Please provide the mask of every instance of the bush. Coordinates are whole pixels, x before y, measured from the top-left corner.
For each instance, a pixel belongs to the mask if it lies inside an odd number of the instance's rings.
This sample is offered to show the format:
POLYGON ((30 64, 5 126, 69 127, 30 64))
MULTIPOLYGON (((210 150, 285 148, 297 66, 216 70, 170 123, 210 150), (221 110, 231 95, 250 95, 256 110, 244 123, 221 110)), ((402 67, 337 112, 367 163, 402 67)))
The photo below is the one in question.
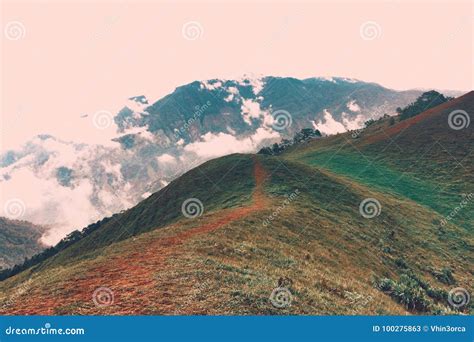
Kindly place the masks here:
POLYGON ((429 300, 426 298, 424 290, 419 286, 418 282, 409 276, 404 273, 400 278, 399 282, 395 284, 392 290, 392 296, 400 303, 404 305, 407 309, 412 310, 424 312, 429 311, 429 300))
POLYGON ((452 273, 452 270, 449 268, 444 267, 440 272, 438 272, 434 271, 433 274, 436 278, 436 279, 442 283, 449 285, 454 285, 456 282, 452 273))
POLYGON ((409 268, 408 267, 408 266, 404 259, 402 258, 397 258, 395 261, 395 265, 400 268, 405 269, 409 268))
POLYGON ((315 130, 311 128, 304 128, 294 136, 293 140, 291 141, 287 139, 283 139, 280 144, 276 143, 273 144, 272 147, 264 147, 258 151, 258 154, 271 155, 277 155, 281 153, 290 146, 303 143, 313 138, 318 138, 322 136, 319 130, 315 130))
POLYGON ((424 93, 416 99, 416 101, 403 108, 398 107, 396 110, 400 116, 400 120, 404 120, 417 115, 429 109, 448 101, 452 99, 451 97, 446 97, 442 94, 436 91, 432 90, 424 93))
POLYGON ((376 288, 384 292, 391 292, 395 285, 395 282, 388 278, 382 278, 376 282, 376 288))
POLYGON ((445 314, 452 311, 448 303, 448 294, 445 290, 432 287, 429 283, 419 278, 412 271, 408 270, 401 275, 399 280, 397 281, 388 278, 374 279, 374 286, 381 291, 391 296, 396 301, 404 305, 409 310, 419 312, 428 312, 432 314, 445 314))

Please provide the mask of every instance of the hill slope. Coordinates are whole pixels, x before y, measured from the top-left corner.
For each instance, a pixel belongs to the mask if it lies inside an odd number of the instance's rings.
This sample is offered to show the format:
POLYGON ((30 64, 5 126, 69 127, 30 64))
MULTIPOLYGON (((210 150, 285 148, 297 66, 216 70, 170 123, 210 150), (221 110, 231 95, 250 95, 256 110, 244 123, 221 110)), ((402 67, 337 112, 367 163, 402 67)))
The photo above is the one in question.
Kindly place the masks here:
POLYGON ((0 218, 0 270, 4 268, 8 268, 23 262, 25 258, 28 258, 42 251, 46 246, 39 241, 46 228, 41 227, 25 221, 13 220, 1 217, 0 218))
MULTIPOLYGON (((311 165, 319 166, 336 173, 347 176, 368 186, 374 186, 381 190, 387 190, 416 201, 446 216, 466 198, 474 195, 474 164, 472 152, 472 146, 474 139, 474 129, 472 124, 458 130, 452 128, 454 117, 450 121, 449 114, 460 110, 469 113, 474 113, 474 91, 458 98, 435 107, 409 119, 390 125, 390 119, 383 119, 365 129, 323 139, 297 148, 286 154, 290 160, 299 160, 311 165)), ((472 229, 474 214, 473 210, 461 210, 452 220, 467 229, 472 229)))
POLYGON ((388 120, 382 120, 359 133, 354 140, 350 133, 317 140, 293 148, 280 156, 256 156, 236 154, 210 161, 187 173, 135 207, 99 224, 75 243, 37 265, 0 283, 0 312, 8 314, 406 314, 446 314, 472 311, 472 304, 456 309, 449 304, 448 293, 453 287, 461 287, 470 292, 474 286, 472 220, 468 208, 457 211, 453 218, 442 224, 447 209, 458 204, 457 191, 468 191, 472 175, 456 169, 443 161, 445 150, 463 158, 460 169, 472 170, 470 154, 472 127, 452 133, 446 130, 446 119, 453 108, 471 111, 472 93, 412 118, 390 126, 388 120), (198 199, 196 211, 183 210, 181 205, 191 198, 198 199), (427 166, 419 161, 419 151, 425 152, 427 166), (433 175, 434 170, 442 174, 455 173, 452 178, 433 175), (437 190, 431 186, 440 185, 448 189, 437 190), (381 176, 399 184, 383 182, 381 176), (362 163, 366 157, 375 165, 362 163), (391 140, 403 148, 392 147, 391 140), (430 146, 430 136, 437 139, 430 146), (406 165, 412 166, 404 175, 406 165))
POLYGON ((309 127, 330 115, 344 128, 343 124, 358 127, 364 120, 395 112, 396 107, 405 105, 414 100, 420 91, 395 91, 373 83, 341 78, 323 79, 319 78, 303 79, 270 76, 258 78, 245 77, 237 80, 209 80, 197 81, 177 87, 173 92, 150 104, 144 96, 131 97, 119 113, 97 112, 85 116, 92 135, 99 129, 106 129, 114 139, 107 146, 86 144, 82 141, 65 141, 46 134, 33 137, 20 148, 1 152, 0 157, 0 182, 5 198, 19 198, 29 206, 22 219, 51 227, 45 237, 48 243, 53 244, 73 230, 135 205, 185 172, 210 159, 237 152, 246 153, 256 152, 261 146, 277 140, 282 136, 290 136, 303 127, 309 127), (289 111, 293 124, 280 130, 272 129, 273 114, 279 110, 289 111), (32 192, 22 186, 26 181, 38 191, 32 192), (80 216, 69 206, 73 203, 75 208, 82 207, 80 216))

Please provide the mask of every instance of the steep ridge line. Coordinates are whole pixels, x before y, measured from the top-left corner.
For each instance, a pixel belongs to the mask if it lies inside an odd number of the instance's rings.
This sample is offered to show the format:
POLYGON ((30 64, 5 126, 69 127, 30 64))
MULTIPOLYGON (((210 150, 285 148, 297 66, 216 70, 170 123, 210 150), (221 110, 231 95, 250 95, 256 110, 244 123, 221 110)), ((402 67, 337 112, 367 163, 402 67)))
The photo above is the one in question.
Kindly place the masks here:
POLYGON ((145 246, 139 246, 129 253, 112 258, 88 270, 87 276, 77 276, 64 282, 59 290, 48 294, 37 292, 34 288, 26 297, 18 298, 14 304, 7 309, 0 308, 0 313, 4 314, 39 315, 47 315, 58 314, 57 308, 66 307, 78 307, 81 314, 120 314, 125 315, 150 313, 150 307, 157 307, 155 312, 166 313, 172 313, 176 310, 169 291, 180 285, 181 291, 192 288, 192 284, 182 284, 164 283, 157 287, 156 280, 153 275, 158 271, 166 268, 169 260, 179 256, 179 247, 192 237, 214 231, 232 222, 243 218, 254 212, 264 209, 269 202, 264 193, 263 186, 267 174, 257 157, 254 157, 254 172, 255 186, 252 196, 252 203, 245 207, 231 209, 217 215, 212 221, 168 237, 153 240, 145 246), (95 290, 101 287, 106 287, 111 289, 114 295, 114 304, 103 308, 95 307, 92 297, 95 290), (142 250, 137 251, 140 247, 146 247, 142 250))
POLYGON ((383 133, 379 133, 372 136, 364 142, 364 145, 375 143, 379 141, 385 140, 387 137, 394 138, 399 134, 403 134, 404 131, 410 127, 415 125, 431 117, 438 115, 443 115, 444 111, 449 110, 461 109, 463 108, 458 108, 460 103, 461 104, 474 98, 474 91, 470 91, 470 92, 452 100, 426 110, 421 113, 417 115, 407 119, 399 122, 395 125, 384 130, 383 133))

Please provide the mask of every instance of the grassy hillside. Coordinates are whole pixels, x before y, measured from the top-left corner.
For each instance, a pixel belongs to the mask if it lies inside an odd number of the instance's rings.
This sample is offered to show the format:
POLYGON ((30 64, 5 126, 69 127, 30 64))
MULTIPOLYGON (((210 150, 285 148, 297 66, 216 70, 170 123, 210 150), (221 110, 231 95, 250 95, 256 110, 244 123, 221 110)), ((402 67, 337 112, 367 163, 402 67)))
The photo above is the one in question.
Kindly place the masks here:
MULTIPOLYGON (((410 119, 390 125, 390 119, 381 120, 359 132, 351 132, 310 143, 292 150, 285 157, 329 170, 338 174, 346 176, 363 184, 413 200, 446 216, 468 195, 474 193, 474 165, 472 151, 472 144, 474 140, 473 124, 462 130, 455 130, 450 127, 448 117, 450 112, 461 109, 469 113, 474 113, 474 91, 459 98, 438 106, 410 119)), ((453 218, 453 222, 470 230, 474 221, 474 210, 462 210, 453 218)))
MULTIPOLYGON (((445 297, 450 286, 437 279, 444 269, 450 268, 458 285, 472 286, 465 243, 470 240, 465 231, 449 224, 442 235, 432 221, 439 215, 409 200, 401 201, 396 197, 370 189, 334 175, 276 157, 258 157, 267 174, 263 190, 268 201, 263 208, 234 217, 230 220, 222 219, 237 209, 210 210, 198 219, 182 219, 165 228, 151 231, 101 249, 96 258, 71 261, 65 251, 55 261, 36 272, 30 270, 0 283, 3 294, 13 293, 28 286, 28 295, 21 293, 15 302, 3 309, 8 313, 86 314, 379 314, 407 312, 407 307, 392 300, 373 285, 377 278, 397 279, 401 274, 410 273, 425 281, 442 295, 436 300, 425 294, 427 306, 419 313, 447 309, 445 297), (359 203, 366 197, 376 197, 382 204, 382 213, 374 219, 366 219, 359 214, 359 203), (272 290, 282 284, 289 288, 293 297, 291 307, 275 308, 269 300, 272 290), (94 290, 105 285, 114 292, 114 305, 97 307, 91 299, 94 290), (210 224, 213 230, 199 231, 210 224)), ((240 172, 250 174, 252 157, 237 156, 245 161, 240 172)), ((223 188, 216 195, 230 198, 235 195, 223 188)), ((210 179, 219 175, 207 174, 210 179)))
POLYGON ((449 290, 459 286, 471 293, 474 286, 472 216, 469 202, 444 223, 443 218, 455 209, 464 194, 472 192, 472 127, 458 131, 445 127, 447 117, 453 108, 461 106, 472 112, 472 93, 462 99, 454 100, 405 121, 390 124, 389 119, 379 121, 353 137, 351 133, 320 139, 291 148, 280 156, 233 155, 211 161, 191 171, 135 207, 106 221, 91 233, 42 263, 0 283, 0 313, 13 314, 376 314, 440 314, 473 313, 472 303, 456 309, 449 302, 449 290), (203 215, 192 219, 184 216, 180 206, 188 198, 198 198, 204 205, 203 215), (374 212, 360 206, 368 200, 378 205, 374 212), (273 297, 275 291, 283 291, 286 297, 273 297), (446 163, 448 153, 458 163, 446 163))
POLYGON ((7 218, 0 217, 0 269, 7 268, 23 262, 25 258, 28 258, 42 251, 46 246, 39 241, 45 230, 44 228, 25 221, 7 219, 7 218))
POLYGON ((76 259, 93 258, 100 254, 103 248, 111 244, 151 230, 168 225, 183 217, 181 207, 183 202, 189 198, 198 198, 203 204, 204 212, 215 210, 221 210, 229 207, 241 205, 249 201, 251 189, 254 185, 251 170, 252 161, 248 158, 237 154, 224 157, 204 164, 190 171, 158 192, 152 195, 132 208, 93 225, 92 232, 60 253, 48 259, 40 265, 36 266, 35 271, 52 266, 67 264, 76 259))

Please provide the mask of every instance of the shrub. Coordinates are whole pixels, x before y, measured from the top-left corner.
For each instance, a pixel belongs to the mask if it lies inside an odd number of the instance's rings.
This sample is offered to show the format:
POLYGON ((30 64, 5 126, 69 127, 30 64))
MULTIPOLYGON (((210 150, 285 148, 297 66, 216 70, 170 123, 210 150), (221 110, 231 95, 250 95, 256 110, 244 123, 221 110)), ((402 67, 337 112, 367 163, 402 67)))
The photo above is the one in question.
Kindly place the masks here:
POLYGON ((436 279, 445 284, 450 285, 454 285, 456 282, 452 273, 452 270, 449 268, 444 267, 440 272, 438 272, 434 271, 433 274, 436 278, 436 279))
POLYGON ((436 91, 432 90, 424 93, 416 99, 416 101, 403 108, 398 107, 396 110, 400 116, 400 120, 404 120, 417 115, 427 110, 452 99, 451 97, 446 97, 442 94, 436 91))
POLYGON ((389 295, 396 301, 405 306, 409 310, 421 312, 426 312, 430 310, 430 300, 426 297, 424 289, 419 284, 418 280, 411 277, 407 274, 402 274, 398 282, 387 278, 383 278, 377 281, 376 282, 376 288, 389 295))
POLYGON ((395 283, 395 285, 392 291, 392 296, 400 303, 404 305, 407 309, 424 312, 429 311, 429 300, 426 298, 424 290, 419 286, 418 282, 409 276, 404 273, 400 278, 399 282, 395 283))
POLYGON ((400 268, 405 269, 409 268, 408 267, 408 266, 404 259, 400 258, 397 258, 395 261, 395 265, 400 268))
POLYGON ((283 139, 280 144, 275 143, 270 147, 263 147, 257 154, 272 155, 277 155, 281 153, 290 146, 303 143, 311 139, 321 137, 321 134, 319 130, 315 130, 311 128, 304 128, 294 136, 293 140, 291 141, 287 139, 283 139))

